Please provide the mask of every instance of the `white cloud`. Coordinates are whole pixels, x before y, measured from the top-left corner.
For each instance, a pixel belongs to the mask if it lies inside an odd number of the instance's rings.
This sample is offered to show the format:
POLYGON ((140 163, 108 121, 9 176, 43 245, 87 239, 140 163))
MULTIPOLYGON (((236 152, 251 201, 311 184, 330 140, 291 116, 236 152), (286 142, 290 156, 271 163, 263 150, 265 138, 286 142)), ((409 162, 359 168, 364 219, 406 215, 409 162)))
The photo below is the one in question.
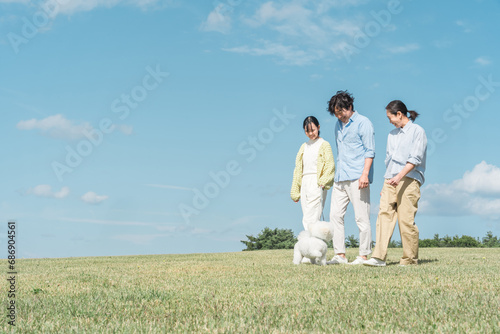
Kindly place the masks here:
POLYGON ((469 23, 466 22, 461 20, 458 20, 455 22, 457 26, 461 27, 463 30, 463 32, 468 33, 472 32, 472 30, 469 23))
POLYGON ((109 198, 108 196, 104 195, 98 195, 94 192, 90 191, 86 193, 81 197, 82 202, 83 201, 89 204, 98 204, 104 201, 109 198))
POLYGON ((461 191, 473 194, 487 195, 500 196, 500 168, 496 166, 488 164, 484 161, 475 166, 472 171, 466 171, 462 179, 453 182, 453 187, 461 191))
POLYGON ((229 12, 224 4, 219 4, 208 16, 206 20, 202 24, 200 28, 203 31, 214 31, 226 34, 230 31, 231 27, 231 18, 229 12))
POLYGON ((63 187, 57 192, 52 191, 52 189, 50 185, 39 185, 37 186, 29 189, 26 193, 40 197, 51 198, 61 199, 66 197, 70 194, 70 189, 67 187, 63 187))
POLYGON ((496 166, 488 164, 484 161, 474 167, 472 171, 466 171, 461 179, 456 180, 449 184, 433 184, 423 187, 422 192, 422 199, 420 203, 420 212, 430 214, 451 216, 472 215, 477 215, 484 218, 497 220, 500 219, 500 168, 496 166))
MULTIPOLYGON (((351 50, 358 36, 364 35, 364 28, 367 22, 375 20, 367 10, 361 15, 343 16, 338 15, 337 7, 356 6, 367 2, 366 0, 350 1, 330 0, 314 1, 296 0, 294 1, 269 1, 262 4, 249 16, 243 17, 239 20, 245 26, 255 29, 249 36, 256 35, 265 32, 267 40, 255 39, 251 42, 245 42, 240 46, 223 48, 224 51, 249 54, 255 56, 270 56, 278 59, 278 63, 289 65, 307 65, 328 57, 337 59, 346 58, 346 47, 351 50)), ((395 30, 395 25, 389 24, 380 29, 384 31, 395 30)))
POLYGON ((479 57, 475 59, 475 63, 479 65, 484 66, 491 64, 491 60, 489 58, 485 57, 479 57))
POLYGON ((408 53, 420 49, 420 46, 416 43, 410 43, 412 44, 408 44, 401 46, 393 47, 389 48, 389 51, 392 53, 400 54, 404 53, 408 53))
POLYGON ((315 74, 317 73, 313 74, 312 74, 309 76, 310 80, 314 81, 319 80, 323 78, 323 75, 319 74, 315 74))
POLYGON ((318 14, 318 4, 314 5, 310 9, 296 3, 285 3, 281 7, 277 7, 273 2, 267 2, 258 9, 252 18, 242 20, 248 25, 255 28, 265 25, 268 25, 270 29, 274 30, 285 36, 301 39, 305 43, 323 44, 330 42, 333 36, 339 36, 343 35, 353 37, 362 30, 359 22, 346 19, 334 19, 327 15, 318 14))
MULTIPOLYGON (((120 4, 136 6, 141 8, 145 8, 158 3, 160 0, 72 0, 70 1, 64 1, 59 9, 59 13, 69 15, 73 14, 77 12, 87 12, 100 7, 111 8, 116 6, 120 4)), ((53 2, 55 0, 47 0, 53 2)))
POLYGON ((452 41, 448 40, 435 40, 433 43, 433 45, 437 48, 442 49, 451 47, 453 45, 452 41))
POLYGON ((116 128, 121 132, 126 135, 130 135, 133 134, 133 126, 121 124, 122 125, 116 125, 116 128))
POLYGON ((154 184, 145 184, 145 186, 159 188, 171 189, 182 190, 191 191, 194 189, 192 188, 177 186, 170 185, 154 184))
POLYGON ((261 41, 262 45, 258 47, 241 46, 227 49, 222 49, 225 51, 239 53, 244 53, 257 56, 275 56, 283 61, 279 63, 290 65, 307 65, 318 59, 322 59, 324 52, 320 50, 312 50, 307 52, 296 48, 295 46, 288 46, 268 41, 261 41))
POLYGON ((17 128, 21 130, 39 130, 42 134, 53 138, 62 139, 79 139, 84 137, 84 131, 91 131, 92 129, 91 125, 87 122, 79 124, 75 124, 71 121, 67 119, 61 114, 50 116, 40 120, 36 119, 25 120, 21 121, 17 124, 17 128))
POLYGON ((324 14, 333 8, 355 6, 368 2, 367 0, 352 0, 348 1, 342 0, 321 0, 323 1, 308 2, 311 6, 310 8, 306 8, 305 2, 296 1, 291 3, 287 2, 282 3, 281 6, 272 1, 267 2, 260 6, 251 19, 246 19, 245 22, 252 26, 259 26, 273 20, 278 21, 286 21, 295 22, 306 21, 310 22, 314 19, 312 16, 318 17, 318 15, 324 14))
POLYGON ((257 10, 252 19, 247 19, 246 23, 252 26, 259 26, 267 23, 270 21, 278 21, 276 22, 285 21, 303 21, 308 20, 311 15, 312 11, 303 7, 299 4, 289 3, 284 4, 281 8, 277 8, 273 2, 265 3, 257 10))
MULTIPOLYGON (((95 136, 94 131, 97 131, 87 122, 82 122, 78 124, 66 118, 60 114, 50 116, 43 119, 37 119, 23 120, 17 123, 17 128, 21 130, 39 130, 42 135, 57 139, 74 140, 86 138, 85 133, 88 136, 95 136)), ((122 125, 113 125, 113 130, 117 129, 125 135, 131 135, 133 132, 133 127, 128 125, 120 124, 122 125)))
MULTIPOLYGON (((51 16, 55 16, 60 14, 69 15, 79 12, 92 10, 100 7, 111 8, 117 5, 121 4, 135 6, 143 9, 148 8, 154 5, 173 5, 177 0, 63 0, 46 0, 38 3, 38 10, 46 11, 49 7, 51 16)), ((29 4, 30 1, 24 0, 0 0, 0 3, 16 3, 29 4)))
POLYGON ((317 4, 317 11, 321 13, 321 12, 325 12, 333 8, 348 7, 355 7, 369 2, 369 0, 351 0, 347 1, 343 0, 321 0, 316 2, 317 4))

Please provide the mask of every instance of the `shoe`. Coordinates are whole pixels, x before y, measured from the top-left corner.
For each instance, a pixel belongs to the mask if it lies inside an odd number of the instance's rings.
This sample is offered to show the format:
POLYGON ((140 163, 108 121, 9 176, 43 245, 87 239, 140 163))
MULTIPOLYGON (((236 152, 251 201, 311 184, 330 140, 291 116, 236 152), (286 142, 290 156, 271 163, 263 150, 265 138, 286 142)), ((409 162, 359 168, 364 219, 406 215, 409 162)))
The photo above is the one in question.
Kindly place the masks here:
POLYGON ((386 262, 376 258, 372 258, 364 262, 363 265, 368 266, 377 267, 386 266, 386 262))
POLYGON ((357 256, 355 260, 349 263, 351 265, 358 265, 362 264, 368 260, 363 259, 361 256, 357 256))
POLYGON ((311 260, 309 258, 303 257, 302 261, 300 262, 303 264, 307 263, 311 263, 311 260))
POLYGON ((339 255, 335 255, 332 259, 332 260, 327 262, 327 264, 347 264, 348 262, 349 261, 345 258, 339 255))

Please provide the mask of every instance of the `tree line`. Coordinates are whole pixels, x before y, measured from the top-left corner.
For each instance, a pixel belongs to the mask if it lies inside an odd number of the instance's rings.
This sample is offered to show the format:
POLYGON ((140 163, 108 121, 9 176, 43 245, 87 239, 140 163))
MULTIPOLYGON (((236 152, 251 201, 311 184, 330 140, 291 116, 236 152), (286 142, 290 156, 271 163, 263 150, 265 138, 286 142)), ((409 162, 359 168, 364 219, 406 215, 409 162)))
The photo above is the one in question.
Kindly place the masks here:
MULTIPOLYGON (((292 249, 297 241, 296 237, 291 229, 273 229, 266 227, 255 237, 252 235, 246 235, 248 240, 240 240, 247 248, 242 251, 279 249, 292 249)), ((419 247, 458 247, 481 248, 489 248, 500 247, 500 238, 493 236, 493 232, 488 231, 485 237, 481 239, 479 237, 475 238, 465 235, 459 236, 457 235, 452 237, 448 236, 440 237, 439 234, 435 234, 433 239, 419 239, 419 247)), ((346 238, 346 248, 355 248, 359 247, 359 241, 353 234, 346 238)), ((402 247, 400 241, 391 241, 388 247, 397 248, 402 247)), ((329 248, 333 248, 332 241, 327 242, 329 248)), ((375 244, 372 241, 372 246, 375 244)))

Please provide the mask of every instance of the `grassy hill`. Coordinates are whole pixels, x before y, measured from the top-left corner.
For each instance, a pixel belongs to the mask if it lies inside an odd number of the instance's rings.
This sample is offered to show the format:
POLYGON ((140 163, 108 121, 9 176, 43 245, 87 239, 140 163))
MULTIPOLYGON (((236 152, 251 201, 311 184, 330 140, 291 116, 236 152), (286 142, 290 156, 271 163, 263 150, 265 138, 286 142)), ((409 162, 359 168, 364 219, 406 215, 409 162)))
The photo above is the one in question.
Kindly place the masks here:
MULTIPOLYGON (((463 249, 423 248, 420 253, 421 265, 403 267, 397 266, 402 249, 389 249, 388 267, 380 268, 341 265, 331 266, 292 265, 293 250, 285 250, 211 254, 171 255, 55 259, 27 259, 18 261, 17 291, 17 333, 208 333, 238 333, 384 332, 500 333, 500 249, 463 249)), ((3 316, 0 332, 10 332, 11 328, 3 316)), ((351 260, 356 256, 357 249, 350 249, 347 255, 351 260)), ((1 267, 7 268, 7 260, 1 260, 1 267)), ((333 250, 329 250, 328 258, 333 257, 333 250)))

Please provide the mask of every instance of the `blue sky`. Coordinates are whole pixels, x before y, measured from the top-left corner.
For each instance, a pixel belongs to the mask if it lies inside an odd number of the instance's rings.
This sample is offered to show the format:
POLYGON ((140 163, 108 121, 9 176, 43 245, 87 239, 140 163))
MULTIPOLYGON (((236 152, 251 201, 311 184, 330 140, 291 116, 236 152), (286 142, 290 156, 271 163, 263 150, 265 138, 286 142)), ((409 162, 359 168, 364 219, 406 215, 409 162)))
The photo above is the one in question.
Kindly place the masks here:
MULTIPOLYGON (((425 128, 429 141, 427 173, 416 221, 422 238, 431 238, 436 234, 484 236, 488 230, 500 236, 500 165, 498 124, 500 120, 499 22, 500 0, 476 0, 455 2, 437 7, 432 1, 371 1, 357 0, 281 1, 71 0, 28 1, 0 0, 0 91, 2 146, 0 209, 0 238, 6 240, 7 220, 18 221, 18 256, 26 258, 241 251, 246 235, 255 235, 265 227, 289 228, 298 233, 302 227, 300 206, 289 198, 295 155, 306 138, 301 126, 305 116, 314 115, 320 120, 322 137, 334 144, 334 118, 326 112, 327 102, 337 90, 348 89, 355 97, 354 108, 373 122, 376 134, 375 182, 371 185, 373 238, 383 173, 387 133, 392 129, 383 109, 392 99, 399 99, 422 114, 416 121, 425 128)), ((346 234, 358 234, 351 208, 346 217, 346 234)), ((329 193, 325 215, 329 214, 329 193)))

